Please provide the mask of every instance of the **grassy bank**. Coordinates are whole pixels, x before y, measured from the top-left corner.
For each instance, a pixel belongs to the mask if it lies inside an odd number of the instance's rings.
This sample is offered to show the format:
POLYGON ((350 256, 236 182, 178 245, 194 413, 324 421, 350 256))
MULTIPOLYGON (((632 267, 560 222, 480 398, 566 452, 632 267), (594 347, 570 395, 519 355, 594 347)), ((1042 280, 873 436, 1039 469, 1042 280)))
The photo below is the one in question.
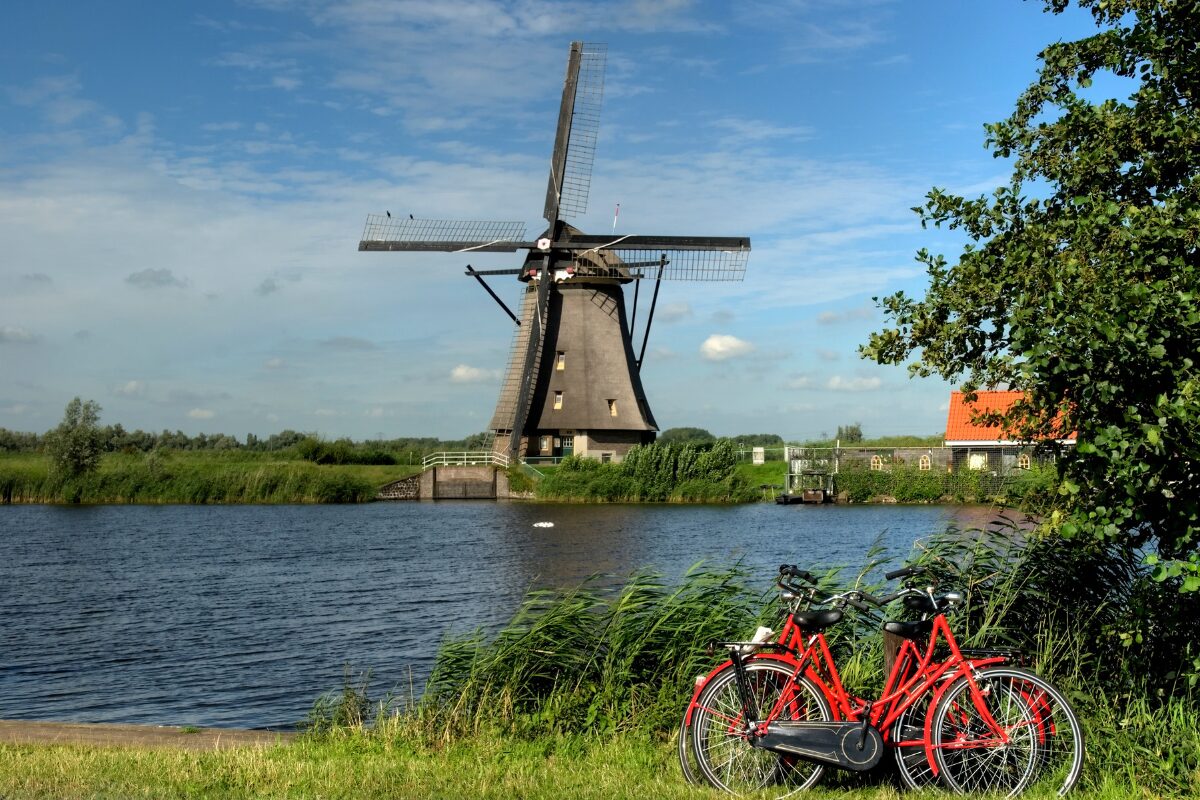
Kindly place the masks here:
POLYGON ((236 451, 162 451, 144 455, 116 453, 104 454, 97 472, 64 481, 52 473, 48 458, 39 454, 0 454, 0 502, 21 503, 176 503, 193 504, 216 503, 331 503, 364 502, 373 498, 379 485, 419 472, 419 467, 400 465, 321 465, 275 453, 236 451))
MULTIPOLYGON (((714 790, 689 786, 681 777, 671 743, 631 734, 605 738, 479 736, 445 745, 430 745, 405 732, 352 730, 329 736, 309 737, 288 746, 195 753, 176 751, 51 746, 0 746, 0 795, 8 800, 31 798, 120 798, 143 797, 240 798, 460 798, 550 800, 569 798, 617 800, 729 798, 714 790)), ((859 786, 831 784, 829 778, 802 795, 820 800, 899 800, 906 797, 954 797, 944 793, 903 793, 887 781, 859 786)), ((1087 800, 1120 800, 1163 796, 1160 786, 1130 783, 1117 767, 1070 796, 1087 800)))

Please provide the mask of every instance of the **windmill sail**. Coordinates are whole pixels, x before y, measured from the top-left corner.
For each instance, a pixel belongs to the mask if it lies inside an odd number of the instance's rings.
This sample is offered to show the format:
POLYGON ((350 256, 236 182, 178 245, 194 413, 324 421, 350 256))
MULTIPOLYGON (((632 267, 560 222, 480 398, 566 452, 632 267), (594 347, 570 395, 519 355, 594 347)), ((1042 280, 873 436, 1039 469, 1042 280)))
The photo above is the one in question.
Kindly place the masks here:
POLYGON ((576 42, 571 46, 548 184, 544 218, 553 226, 560 218, 577 216, 586 212, 603 95, 607 48, 602 44, 576 42))
POLYGON ((393 218, 389 216, 370 214, 367 219, 359 246, 359 251, 441 251, 448 252, 469 251, 512 252, 529 245, 524 241, 526 228, 524 222, 411 219, 393 218))

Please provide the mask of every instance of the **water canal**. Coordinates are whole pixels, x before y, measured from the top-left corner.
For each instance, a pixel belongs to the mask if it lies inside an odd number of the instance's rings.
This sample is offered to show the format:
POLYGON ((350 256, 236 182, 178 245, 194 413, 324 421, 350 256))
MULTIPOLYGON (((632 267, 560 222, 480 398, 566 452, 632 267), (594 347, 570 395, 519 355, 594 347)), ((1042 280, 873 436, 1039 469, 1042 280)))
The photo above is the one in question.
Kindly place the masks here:
POLYGON ((0 506, 0 718, 240 727, 288 727, 303 719, 318 694, 341 686, 344 665, 372 672, 373 695, 420 685, 443 634, 505 623, 529 588, 569 586, 596 572, 621 576, 650 565, 674 579, 701 558, 723 564, 739 559, 762 572, 764 590, 777 563, 855 564, 878 537, 897 558, 908 553, 914 540, 951 524, 982 525, 993 515, 986 509, 879 506, 845 507, 578 505, 442 502, 325 506, 0 506))

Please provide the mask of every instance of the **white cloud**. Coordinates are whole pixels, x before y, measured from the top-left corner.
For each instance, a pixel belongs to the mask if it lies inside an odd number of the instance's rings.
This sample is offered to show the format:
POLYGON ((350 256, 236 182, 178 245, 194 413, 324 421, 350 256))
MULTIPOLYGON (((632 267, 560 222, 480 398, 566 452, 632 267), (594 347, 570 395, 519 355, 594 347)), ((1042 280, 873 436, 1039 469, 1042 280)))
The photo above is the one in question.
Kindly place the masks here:
POLYGON ((693 314, 692 306, 686 302, 667 303, 657 312, 657 316, 664 322, 669 323, 677 322, 691 317, 693 314))
POLYGON ((490 370, 471 366, 464 364, 459 364, 452 369, 450 375, 451 382, 458 383, 480 383, 490 381, 499 376, 499 370, 490 370))
POLYGON ((731 335, 723 334, 713 334, 706 339, 700 347, 701 356, 707 360, 714 361, 721 361, 745 355, 754 350, 754 345, 731 335))
POLYGON ((0 413, 15 415, 23 415, 29 408, 29 406, 24 404, 13 404, 5 406, 0 406, 0 413))
POLYGON ((796 389, 796 390, 813 388, 814 384, 810 376, 806 375, 799 375, 791 377, 785 384, 785 387, 789 389, 796 389))
POLYGON ((130 380, 123 385, 115 389, 114 393, 119 396, 130 397, 138 396, 143 394, 145 390, 145 385, 142 381, 134 380, 130 380))
POLYGON ((340 414, 337 410, 325 408, 318 408, 312 413, 316 416, 325 417, 333 417, 340 416, 340 414))
POLYGON ((13 326, 4 326, 0 328, 0 343, 29 344, 36 342, 40 337, 22 328, 13 326))
POLYGON ((874 391, 882 385, 881 379, 877 377, 858 377, 848 378, 838 375, 834 375, 828 380, 826 388, 834 391, 857 392, 874 391))
POLYGON ((274 357, 266 360, 263 364, 264 369, 275 370, 280 369, 286 366, 286 363, 284 359, 278 357, 274 357))
POLYGON ((187 416, 192 419, 201 420, 206 420, 214 418, 216 413, 212 410, 203 408, 193 408, 187 412, 187 416))

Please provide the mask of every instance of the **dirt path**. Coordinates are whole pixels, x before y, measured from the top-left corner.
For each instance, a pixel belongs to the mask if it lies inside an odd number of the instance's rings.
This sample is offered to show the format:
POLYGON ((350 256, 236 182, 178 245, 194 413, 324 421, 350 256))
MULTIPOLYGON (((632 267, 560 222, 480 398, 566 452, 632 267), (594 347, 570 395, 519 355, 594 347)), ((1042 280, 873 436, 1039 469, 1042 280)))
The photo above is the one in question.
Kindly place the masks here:
POLYGON ((78 745, 205 750, 226 749, 240 747, 264 747, 289 741, 295 737, 296 733, 256 730, 193 728, 115 724, 91 724, 0 720, 0 743, 15 744, 74 744, 78 745))

